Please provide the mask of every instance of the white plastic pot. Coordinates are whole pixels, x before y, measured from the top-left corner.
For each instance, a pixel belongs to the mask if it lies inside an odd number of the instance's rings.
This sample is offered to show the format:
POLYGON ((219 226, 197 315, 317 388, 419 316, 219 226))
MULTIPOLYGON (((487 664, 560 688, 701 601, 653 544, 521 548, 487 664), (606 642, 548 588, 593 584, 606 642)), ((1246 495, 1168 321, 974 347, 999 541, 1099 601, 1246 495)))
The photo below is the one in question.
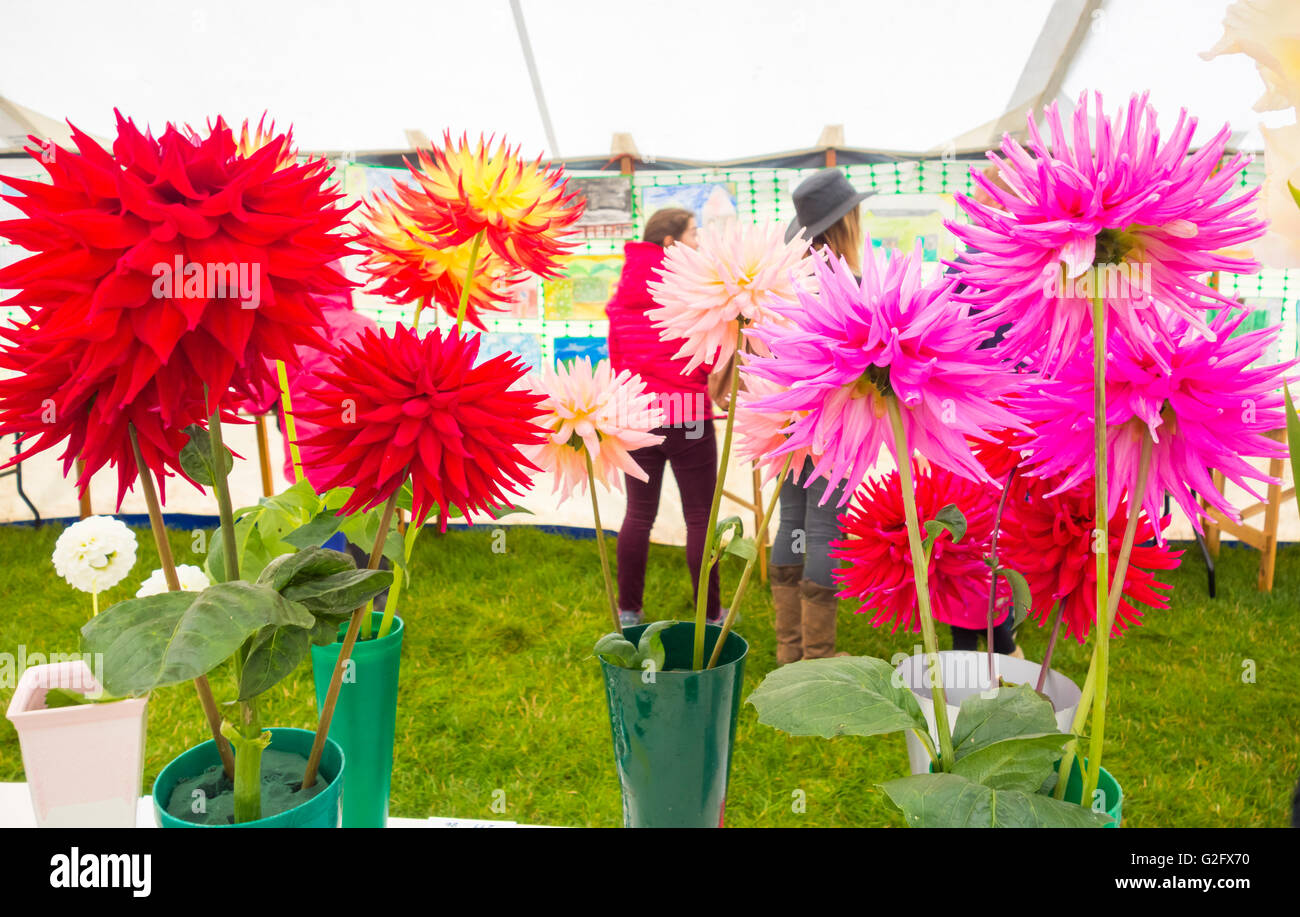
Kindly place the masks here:
POLYGON ((134 827, 142 780, 147 697, 45 709, 45 694, 52 688, 64 688, 84 694, 95 694, 101 688, 85 662, 77 661, 34 666, 24 670, 6 713, 19 735, 24 768, 38 827, 134 827))
MULTIPOLYGON (((998 681, 990 682, 987 653, 972 651, 942 651, 938 654, 947 704, 949 727, 954 728, 962 700, 990 689, 998 681)), ((938 748, 938 733, 935 724, 931 685, 927 676, 928 668, 924 655, 913 655, 895 667, 904 683, 916 696, 927 721, 932 740, 938 748)), ((1063 731, 1069 731, 1082 692, 1078 685, 1060 673, 1049 669, 1042 691, 1054 703, 1058 727, 1063 731)), ((1036 685, 1041 668, 1040 664, 1001 654, 995 654, 995 673, 998 679, 1014 684, 1036 685)), ((931 757, 914 732, 908 731, 906 737, 911 774, 928 773, 931 757)))

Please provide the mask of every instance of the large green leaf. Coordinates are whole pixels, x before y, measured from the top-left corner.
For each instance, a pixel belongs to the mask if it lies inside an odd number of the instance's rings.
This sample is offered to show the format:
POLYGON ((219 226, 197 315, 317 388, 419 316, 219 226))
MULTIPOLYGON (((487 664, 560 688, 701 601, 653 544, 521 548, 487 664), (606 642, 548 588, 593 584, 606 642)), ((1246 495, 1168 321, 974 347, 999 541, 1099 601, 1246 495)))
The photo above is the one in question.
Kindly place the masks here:
POLYGON ((677 621, 656 621, 648 625, 642 633, 638 642, 635 664, 638 668, 648 659, 653 661, 655 671, 661 671, 666 661, 666 651, 663 645, 661 632, 675 625, 677 621))
POLYGON ((998 790, 1018 790, 1031 793, 1039 791, 1053 769, 1053 764, 1061 757, 1061 749, 1070 737, 1059 732, 1051 732, 1042 735, 1017 737, 994 742, 959 756, 951 772, 998 790))
POLYGON ((612 665, 617 665, 626 668, 633 668, 637 652, 636 647, 619 633, 609 633, 600 638, 596 644, 593 651, 594 655, 612 665))
POLYGON ((326 510, 317 514, 307 523, 289 532, 282 537, 283 541, 297 548, 318 547, 336 533, 345 519, 334 512, 326 510))
MULTIPOLYGON (((380 508, 347 517, 340 527, 348 541, 360 548, 368 555, 373 549, 378 532, 382 514, 380 508)), ((395 518, 391 521, 382 554, 396 568, 405 568, 404 543, 395 518)))
POLYGON ((231 656, 251 636, 267 625, 313 628, 316 619, 307 608, 287 600, 268 585, 236 581, 212 585, 201 592, 174 592, 116 603, 82 627, 83 651, 104 654, 104 689, 117 696, 141 695, 162 686, 180 683, 207 674, 231 656))
MULTIPOLYGON (((181 468, 194 481, 205 486, 213 486, 216 475, 212 457, 211 437, 209 431, 200 425, 193 424, 183 430, 190 437, 178 456, 181 468)), ((220 472, 223 479, 233 467, 233 457, 227 448, 223 457, 224 467, 220 472)))
POLYGON ((974 782, 954 773, 913 775, 880 784, 892 802, 902 810, 909 827, 1101 827, 1112 822, 1108 815, 1042 795, 1014 790, 1001 790, 974 782))
POLYGON ((390 587, 393 577, 392 572, 366 569, 359 570, 353 569, 324 577, 296 582, 282 590, 282 595, 289 600, 301 603, 315 614, 337 615, 350 613, 390 587))
POLYGON ((1020 685, 1013 688, 1000 688, 990 697, 977 694, 967 698, 961 705, 953 731, 954 752, 957 761, 977 749, 1005 739, 1059 732, 1052 704, 1039 695, 1028 685, 1020 685))
POLYGON ((312 629, 293 626, 277 626, 269 625, 260 629, 252 639, 248 655, 243 664, 239 681, 239 701, 245 701, 257 696, 276 684, 293 671, 307 654, 310 648, 312 629))
POLYGON ((273 558, 256 580, 282 592, 286 587, 356 569, 354 560, 345 553, 323 548, 314 547, 273 558))
POLYGON ((795 662, 769 673, 747 700, 757 709, 760 722, 793 735, 876 735, 912 729, 927 730, 927 725, 916 699, 905 686, 895 683, 893 665, 873 657, 839 657, 795 662))

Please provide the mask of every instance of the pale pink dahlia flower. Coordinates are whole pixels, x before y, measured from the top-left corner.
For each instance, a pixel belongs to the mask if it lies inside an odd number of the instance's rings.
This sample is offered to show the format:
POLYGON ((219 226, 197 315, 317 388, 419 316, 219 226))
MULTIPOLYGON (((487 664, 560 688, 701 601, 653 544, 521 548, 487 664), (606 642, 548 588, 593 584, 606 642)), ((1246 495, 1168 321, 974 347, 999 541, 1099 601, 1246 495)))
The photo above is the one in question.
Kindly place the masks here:
POLYGON ((683 339, 675 358, 689 358, 684 374, 703 364, 724 365, 734 353, 739 330, 775 317, 771 306, 792 301, 803 277, 809 273, 805 257, 809 242, 797 237, 786 244, 780 225, 740 224, 734 220, 722 227, 710 226, 701 230, 698 250, 679 243, 668 248, 660 273, 664 280, 647 284, 658 307, 647 312, 650 319, 661 329, 660 340, 683 339))
POLYGON ((608 361, 600 360, 594 367, 586 357, 553 368, 544 367, 529 374, 523 382, 544 398, 538 407, 545 413, 534 422, 550 433, 545 443, 524 449, 530 461, 556 475, 555 490, 567 501, 576 486, 586 493, 588 480, 586 455, 590 453, 595 480, 622 491, 622 472, 644 482, 648 476, 628 453, 663 441, 664 437, 649 432, 662 425, 662 416, 641 377, 626 370, 614 374, 608 361))
MULTIPOLYGON (((742 460, 749 461, 764 471, 764 481, 772 478, 784 467, 786 453, 774 458, 777 451, 784 446, 794 423, 802 416, 801 412, 789 410, 768 411, 756 409, 753 405, 761 399, 786 391, 783 386, 762 377, 745 373, 745 366, 742 362, 743 386, 738 398, 735 421, 736 453, 742 460)), ((807 447, 793 451, 789 468, 796 474, 806 459, 814 456, 807 447)))
POLYGON ((957 200, 974 223, 948 222, 949 229, 969 247, 955 263, 966 286, 959 298, 973 305, 989 328, 1010 324, 1003 346, 1006 357, 1030 360, 1049 373, 1071 357, 1091 328, 1091 295, 1100 291, 1107 305, 1107 325, 1148 349, 1167 334, 1157 301, 1208 337, 1203 310, 1236 306, 1234 301, 1205 284, 1207 271, 1253 272, 1257 263, 1220 253, 1262 235, 1265 224, 1254 215, 1254 191, 1232 196, 1249 157, 1239 154, 1222 162, 1230 131, 1227 125, 1193 155, 1187 154, 1197 121, 1182 111, 1171 134, 1163 142, 1146 95, 1131 98, 1125 111, 1113 121, 1104 114, 1100 93, 1096 97, 1096 126, 1090 133, 1087 93, 1081 95, 1069 139, 1054 103, 1045 110, 1051 141, 1046 143, 1029 117, 1029 153, 1008 135, 1000 145, 1005 158, 990 154, 1011 194, 973 170, 972 177, 998 204, 987 207, 959 193, 957 200))
POLYGON ((884 445, 898 458, 885 398, 896 397, 910 448, 940 466, 973 481, 990 481, 967 440, 989 440, 989 430, 1020 426, 1019 422, 999 401, 1022 384, 994 350, 978 349, 987 334, 951 296, 952 278, 943 276, 922 285, 920 247, 909 257, 893 251, 882 271, 869 253, 860 284, 844 260, 816 253, 812 259, 819 292, 798 291, 798 306, 783 310, 792 325, 758 327, 753 333, 771 349, 772 357, 749 356, 744 367, 746 379, 763 378, 789 389, 754 400, 753 410, 798 412, 785 444, 774 451, 772 458, 807 448, 819 457, 812 478, 828 477, 827 497, 840 481, 848 481, 839 504, 845 504, 872 467, 884 445))
MULTIPOLYGON (((1285 427, 1281 375, 1296 362, 1257 366, 1279 331, 1278 327, 1234 335, 1248 313, 1223 311, 1212 321, 1213 340, 1206 340, 1190 323, 1174 320, 1171 324, 1172 345, 1158 342, 1156 355, 1144 353, 1120 335, 1112 335, 1106 374, 1106 393, 1109 514, 1113 516, 1122 500, 1143 507, 1150 519, 1161 519, 1164 493, 1168 493, 1199 530, 1201 511, 1197 495, 1232 519, 1239 518, 1236 509, 1214 488, 1210 471, 1215 470, 1261 500, 1248 481, 1274 482, 1242 457, 1285 457, 1287 448, 1265 434, 1285 427), (1135 494, 1142 437, 1149 434, 1154 442, 1146 490, 1135 494)), ((1093 478, 1093 358, 1090 345, 1081 348, 1054 379, 1043 380, 1038 396, 1020 400, 1021 417, 1035 429, 1028 441, 1030 475, 1063 477, 1056 494, 1093 478)))

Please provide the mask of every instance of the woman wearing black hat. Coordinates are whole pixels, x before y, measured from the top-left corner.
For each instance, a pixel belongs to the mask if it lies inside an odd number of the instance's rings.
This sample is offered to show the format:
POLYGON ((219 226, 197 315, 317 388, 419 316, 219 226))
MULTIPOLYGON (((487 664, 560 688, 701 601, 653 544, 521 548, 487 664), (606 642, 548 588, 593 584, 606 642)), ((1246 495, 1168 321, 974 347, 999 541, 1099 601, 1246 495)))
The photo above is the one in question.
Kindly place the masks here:
MULTIPOLYGON (((792 469, 780 492, 780 520, 771 551, 770 580, 773 594, 778 665, 805 659, 834 656, 838 602, 831 572, 835 565, 829 555, 829 542, 839 536, 837 521, 843 484, 822 501, 828 484, 824 478, 809 481, 814 465, 809 459, 801 469, 792 469)), ((872 193, 857 191, 838 169, 825 169, 807 178, 792 192, 796 215, 786 232, 787 242, 800 233, 811 240, 814 248, 824 248, 845 260, 856 276, 860 275, 863 237, 859 204, 872 193)))

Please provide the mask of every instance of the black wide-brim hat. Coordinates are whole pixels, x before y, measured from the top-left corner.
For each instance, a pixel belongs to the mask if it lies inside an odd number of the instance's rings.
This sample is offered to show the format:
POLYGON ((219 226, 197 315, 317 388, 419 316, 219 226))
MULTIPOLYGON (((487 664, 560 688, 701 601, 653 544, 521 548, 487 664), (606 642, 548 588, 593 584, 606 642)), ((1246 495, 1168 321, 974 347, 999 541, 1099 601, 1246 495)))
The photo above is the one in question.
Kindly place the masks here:
POLYGON ((823 233, 849 212, 859 203, 875 193, 857 191, 840 170, 835 168, 829 168, 817 172, 806 179, 791 193, 796 215, 785 231, 785 241, 790 242, 802 230, 807 239, 812 240, 823 233))

